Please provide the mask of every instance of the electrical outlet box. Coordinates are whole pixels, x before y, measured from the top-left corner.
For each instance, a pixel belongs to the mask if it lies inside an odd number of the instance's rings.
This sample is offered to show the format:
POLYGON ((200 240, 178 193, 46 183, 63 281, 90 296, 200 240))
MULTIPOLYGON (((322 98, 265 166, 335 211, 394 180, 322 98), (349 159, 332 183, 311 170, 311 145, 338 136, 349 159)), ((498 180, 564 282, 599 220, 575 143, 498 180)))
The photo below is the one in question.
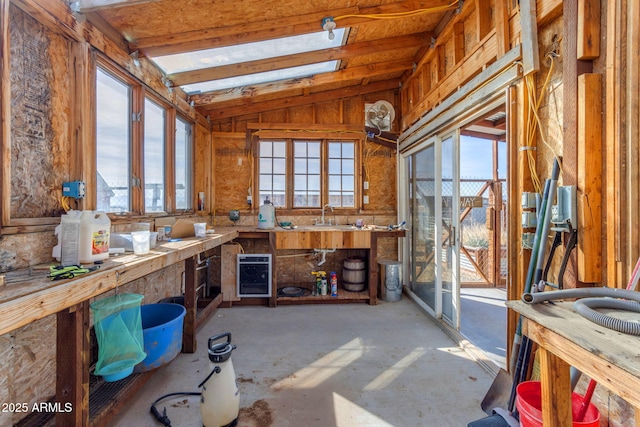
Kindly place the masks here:
POLYGON ((86 186, 83 181, 73 181, 69 182, 64 182, 62 186, 62 195, 66 197, 70 197, 75 199, 79 199, 85 197, 85 190, 86 186))
POLYGON ((537 225, 537 217, 536 212, 532 211, 526 211, 522 213, 522 227, 525 228, 535 228, 537 225))
POLYGON ((253 196, 249 195, 247 197, 247 204, 250 205, 252 204, 252 197, 253 196))
POLYGON ((577 198, 576 194, 577 190, 576 186, 560 186, 557 190, 557 204, 552 206, 552 215, 551 222, 555 227, 552 229, 563 231, 570 231, 570 229, 577 229, 577 198))
POLYGON ((536 209, 537 205, 537 199, 538 193, 532 192, 523 192, 522 195, 521 204, 522 208, 527 209, 536 209))
POLYGON ((363 198, 363 202, 364 204, 368 204, 369 202, 369 197, 368 195, 364 195, 363 198))

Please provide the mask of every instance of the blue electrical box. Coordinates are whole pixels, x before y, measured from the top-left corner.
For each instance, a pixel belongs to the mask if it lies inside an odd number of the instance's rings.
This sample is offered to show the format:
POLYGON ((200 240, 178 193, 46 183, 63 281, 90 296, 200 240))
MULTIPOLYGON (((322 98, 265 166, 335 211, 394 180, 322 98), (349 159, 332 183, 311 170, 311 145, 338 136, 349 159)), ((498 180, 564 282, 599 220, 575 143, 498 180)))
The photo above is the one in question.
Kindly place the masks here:
POLYGON ((70 197, 75 199, 79 199, 85 197, 85 183, 82 181, 73 181, 69 182, 64 182, 63 185, 63 191, 62 189, 63 196, 70 197))

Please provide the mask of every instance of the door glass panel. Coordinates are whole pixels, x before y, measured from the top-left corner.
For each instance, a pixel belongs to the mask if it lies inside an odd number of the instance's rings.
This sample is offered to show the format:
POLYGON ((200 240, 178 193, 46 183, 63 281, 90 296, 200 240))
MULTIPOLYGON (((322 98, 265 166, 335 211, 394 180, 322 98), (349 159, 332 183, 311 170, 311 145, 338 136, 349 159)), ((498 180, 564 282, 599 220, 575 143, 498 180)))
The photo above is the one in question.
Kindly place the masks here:
POLYGON ((443 140, 441 144, 442 150, 442 176, 441 181, 442 195, 441 248, 440 253, 442 281, 442 314, 445 319, 452 323, 456 323, 455 306, 455 298, 454 294, 457 290, 455 284, 455 259, 457 255, 455 251, 456 227, 454 214, 457 210, 455 208, 455 203, 458 203, 455 188, 454 166, 455 154, 454 139, 450 137, 443 140))
POLYGON ((409 162, 411 210, 412 214, 411 222, 411 241, 412 247, 411 254, 412 278, 411 289, 417 295, 430 307, 435 311, 436 307, 436 291, 435 226, 436 211, 435 207, 435 149, 432 145, 411 156, 409 162))

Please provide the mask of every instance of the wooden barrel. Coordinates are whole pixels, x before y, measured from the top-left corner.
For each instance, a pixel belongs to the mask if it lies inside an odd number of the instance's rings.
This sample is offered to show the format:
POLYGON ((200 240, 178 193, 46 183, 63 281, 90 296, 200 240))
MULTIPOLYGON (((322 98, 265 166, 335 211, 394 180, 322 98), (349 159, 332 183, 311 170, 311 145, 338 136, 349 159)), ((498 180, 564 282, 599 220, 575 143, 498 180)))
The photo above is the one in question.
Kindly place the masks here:
POLYGON ((350 291, 361 291, 365 288, 366 280, 366 275, 365 260, 358 258, 349 258, 344 260, 342 279, 344 289, 350 291))

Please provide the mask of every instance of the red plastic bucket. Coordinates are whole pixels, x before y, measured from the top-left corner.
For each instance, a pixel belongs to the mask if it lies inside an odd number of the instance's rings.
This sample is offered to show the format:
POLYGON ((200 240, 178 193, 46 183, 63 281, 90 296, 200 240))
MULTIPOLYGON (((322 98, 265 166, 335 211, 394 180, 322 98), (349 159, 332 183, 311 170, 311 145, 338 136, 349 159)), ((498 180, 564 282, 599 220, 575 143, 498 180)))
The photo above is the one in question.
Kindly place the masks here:
MULTIPOLYGON (((517 386, 516 407, 519 413, 521 426, 526 427, 542 427, 541 394, 541 383, 538 381, 526 381, 521 383, 517 386)), ((590 403, 584 418, 582 422, 573 421, 572 425, 575 427, 581 427, 585 426, 592 427, 599 427, 600 414, 598 410, 594 405, 590 403)), ((572 412, 574 418, 577 415, 585 397, 574 392, 572 395, 572 412)))

